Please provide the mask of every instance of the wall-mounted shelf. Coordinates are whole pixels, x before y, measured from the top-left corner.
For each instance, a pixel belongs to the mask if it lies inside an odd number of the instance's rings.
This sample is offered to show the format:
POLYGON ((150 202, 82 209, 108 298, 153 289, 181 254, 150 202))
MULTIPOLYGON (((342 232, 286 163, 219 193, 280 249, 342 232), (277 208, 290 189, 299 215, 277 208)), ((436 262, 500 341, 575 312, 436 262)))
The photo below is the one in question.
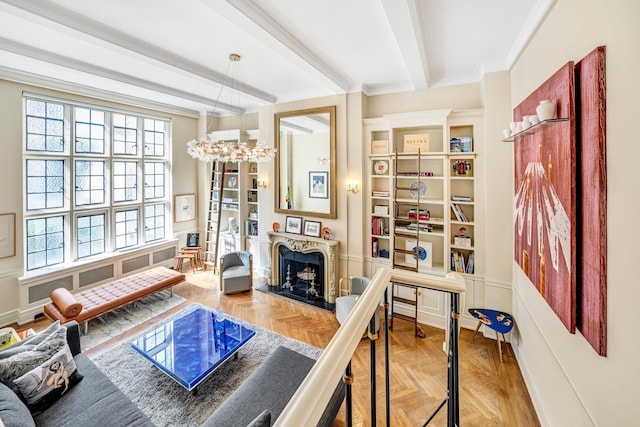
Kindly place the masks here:
POLYGON ((544 120, 524 130, 517 133, 513 134, 507 138, 503 139, 502 142, 514 142, 516 137, 522 135, 529 134, 527 133, 532 133, 552 123, 560 122, 569 120, 569 118, 558 118, 556 119, 552 119, 544 120))

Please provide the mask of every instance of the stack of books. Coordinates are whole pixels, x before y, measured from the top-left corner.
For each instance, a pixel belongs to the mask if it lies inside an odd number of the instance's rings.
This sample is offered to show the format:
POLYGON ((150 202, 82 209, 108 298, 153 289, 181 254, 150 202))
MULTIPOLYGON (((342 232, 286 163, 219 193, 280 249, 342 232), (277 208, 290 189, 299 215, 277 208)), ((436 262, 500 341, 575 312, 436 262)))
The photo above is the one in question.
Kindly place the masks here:
POLYGON ((376 190, 372 191, 372 196, 375 197, 389 197, 389 191, 374 191, 376 190))
POLYGON ((451 203, 451 207, 458 221, 463 222, 469 222, 468 218, 464 213, 462 209, 459 205, 455 203, 451 203))

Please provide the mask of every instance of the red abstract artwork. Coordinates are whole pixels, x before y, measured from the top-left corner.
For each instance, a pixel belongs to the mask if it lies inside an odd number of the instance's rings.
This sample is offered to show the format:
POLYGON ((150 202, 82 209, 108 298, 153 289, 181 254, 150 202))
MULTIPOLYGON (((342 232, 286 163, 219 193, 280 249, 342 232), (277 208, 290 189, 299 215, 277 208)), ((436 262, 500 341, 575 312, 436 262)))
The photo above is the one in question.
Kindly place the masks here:
POLYGON ((515 187, 514 203, 515 215, 514 233, 515 245, 515 260, 568 330, 574 334, 576 325, 576 171, 577 166, 576 147, 576 130, 574 95, 575 83, 573 62, 568 62, 514 109, 514 121, 521 121, 523 116, 535 114, 540 101, 549 100, 556 105, 556 117, 564 120, 541 122, 515 137, 514 145, 515 187))

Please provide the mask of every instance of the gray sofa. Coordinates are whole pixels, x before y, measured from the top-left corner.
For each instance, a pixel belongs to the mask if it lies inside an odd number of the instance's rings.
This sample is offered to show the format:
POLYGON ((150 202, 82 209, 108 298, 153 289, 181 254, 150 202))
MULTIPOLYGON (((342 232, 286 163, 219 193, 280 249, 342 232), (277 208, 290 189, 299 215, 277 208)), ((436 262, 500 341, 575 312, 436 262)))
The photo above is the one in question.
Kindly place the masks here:
MULTIPOLYGON (((45 426, 153 426, 151 422, 138 407, 105 376, 81 350, 79 325, 75 322, 70 322, 64 325, 67 329, 67 340, 79 373, 85 377, 45 411, 33 417, 26 406, 10 388, 0 382, 0 418, 6 427, 45 426)), ((305 377, 315 361, 294 351, 279 346, 204 423, 202 427, 225 426, 268 426, 278 417, 305 377)), ((339 383, 319 425, 324 426, 331 426, 344 398, 344 387, 339 383)))

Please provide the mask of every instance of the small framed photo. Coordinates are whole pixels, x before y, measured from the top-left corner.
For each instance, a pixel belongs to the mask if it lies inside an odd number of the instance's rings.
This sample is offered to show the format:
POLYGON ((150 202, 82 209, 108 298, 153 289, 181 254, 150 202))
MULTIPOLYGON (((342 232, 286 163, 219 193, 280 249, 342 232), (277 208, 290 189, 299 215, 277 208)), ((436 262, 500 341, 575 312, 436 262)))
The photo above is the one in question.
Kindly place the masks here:
POLYGON ((286 218, 285 228, 285 232, 289 233, 298 234, 302 234, 302 217, 298 217, 288 216, 286 218))
POLYGON ((311 171, 309 174, 309 198, 328 198, 328 172, 315 171, 311 171))
POLYGON ((304 235, 309 236, 316 237, 320 237, 321 231, 321 222, 304 220, 304 235))

